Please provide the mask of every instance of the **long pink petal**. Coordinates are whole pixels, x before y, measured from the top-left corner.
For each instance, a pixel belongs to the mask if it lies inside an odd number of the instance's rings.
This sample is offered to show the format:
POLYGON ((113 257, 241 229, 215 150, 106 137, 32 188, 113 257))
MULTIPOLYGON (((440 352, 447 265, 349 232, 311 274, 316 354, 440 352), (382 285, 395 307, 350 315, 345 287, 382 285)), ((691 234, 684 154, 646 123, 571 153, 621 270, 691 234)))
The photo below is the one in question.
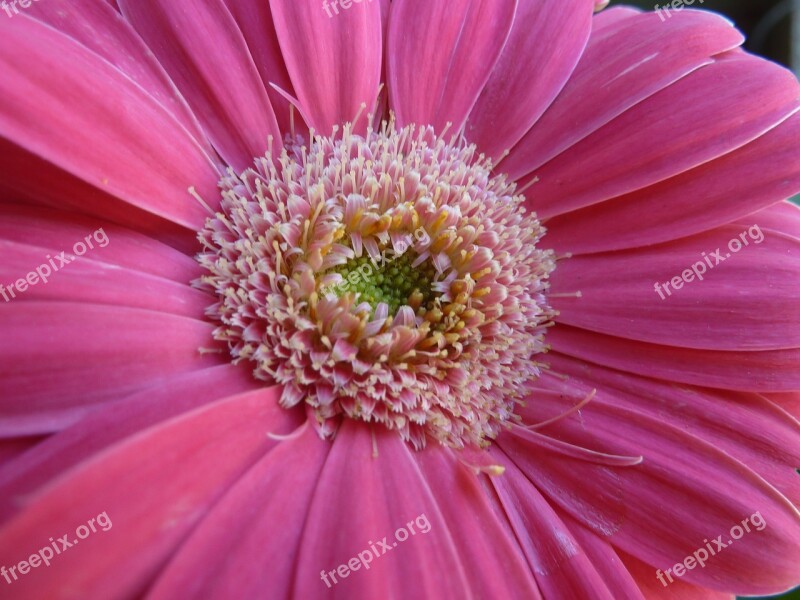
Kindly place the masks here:
POLYGON ((174 375, 202 369, 217 364, 220 359, 215 355, 203 355, 200 348, 216 348, 211 323, 145 310, 110 306, 56 302, 12 302, 0 306, 0 376, 4 389, 0 401, 0 415, 10 416, 39 411, 65 410, 116 399, 160 382, 174 375))
POLYGON ((387 67, 390 108, 396 112, 398 124, 432 125, 439 134, 450 121, 455 131, 460 130, 488 80, 500 56, 511 29, 517 6, 517 0, 453 0, 447 3, 433 2, 426 0, 394 0, 389 21, 387 67))
POLYGON ((19 457, 22 456, 41 442, 44 438, 41 436, 27 436, 0 440, 0 472, 10 464, 16 462, 19 457))
POLYGON ((800 87, 792 73, 765 60, 741 53, 729 53, 712 64, 698 70, 637 105, 533 172, 526 180, 538 179, 528 191, 529 204, 543 217, 552 217, 654 184, 740 148, 775 127, 800 109, 800 87), (688 107, 682 112, 675 107, 688 107))
POLYGON ((637 582, 628 570, 627 565, 623 563, 617 551, 605 540, 564 514, 563 519, 587 556, 616 600, 642 600, 648 597, 643 595, 637 582))
MULTIPOLYGON (((460 559, 465 568, 468 586, 475 598, 539 598, 541 589, 537 584, 533 571, 521 553, 519 544, 520 532, 509 527, 505 516, 500 517, 491 503, 476 473, 460 462, 461 458, 458 453, 443 449, 429 450, 416 454, 423 475, 434 496, 456 544, 459 549, 460 559), (462 500, 457 503, 446 501, 455 494, 462 500), (496 573, 504 573, 501 578, 496 573)), ((526 491, 530 492, 530 485, 526 485, 526 491)))
POLYGON ((576 358, 636 374, 682 383, 739 391, 779 392, 800 390, 800 350, 796 349, 757 352, 747 351, 715 351, 680 348, 640 342, 591 332, 559 323, 548 332, 547 340, 554 350, 576 358))
MULTIPOLYGON (((108 238, 108 245, 101 249, 96 242, 97 252, 86 254, 92 259, 116 266, 127 271, 136 271, 179 283, 189 283, 202 275, 203 271, 193 258, 145 235, 114 225, 109 225, 97 219, 83 217, 70 213, 37 207, 0 204, 0 239, 23 244, 31 244, 51 249, 58 254, 62 251, 71 252, 77 242, 85 241, 86 236, 93 236, 101 227, 108 238)), ((43 261, 37 261, 32 267, 39 266, 43 261)))
MULTIPOLYGON (((686 10, 663 23, 652 13, 644 13, 595 31, 573 75, 556 101, 500 166, 499 170, 517 178, 532 171, 642 101, 710 61, 711 56, 740 45, 744 38, 722 17, 709 13, 686 10)), ((663 113, 651 112, 647 120, 667 116, 663 113)))
POLYGON ((40 301, 44 300, 130 307, 162 312, 202 320, 206 309, 215 301, 212 296, 193 288, 189 284, 170 281, 153 275, 122 269, 118 265, 100 260, 104 248, 96 248, 65 266, 62 270, 53 272, 47 257, 59 255, 60 248, 38 246, 0 240, 0 253, 4 257, 0 267, 0 281, 14 284, 21 280, 26 287, 25 292, 18 292, 19 288, 15 286, 16 302, 40 301), (36 272, 43 264, 47 270, 36 272), (31 272, 34 276, 26 281, 31 272), (40 273, 47 278, 42 280, 40 273))
POLYGON ((460 558, 460 553, 433 496, 422 475, 411 450, 395 433, 367 428, 362 423, 346 420, 339 431, 317 485, 303 530, 303 542, 295 566, 294 593, 298 598, 313 598, 329 592, 333 597, 363 600, 385 597, 398 588, 409 598, 470 597, 467 576, 460 558), (328 589, 321 579, 320 571, 334 569, 385 537, 391 550, 379 549, 368 571, 359 569, 328 589), (426 533, 419 532, 396 546, 392 545, 395 532, 421 516, 427 520, 431 529, 426 533), (348 518, 354 508, 358 511, 358 518, 348 518), (373 434, 378 458, 373 457, 373 434))
POLYGON ((0 471, 0 520, 5 520, 18 510, 18 499, 29 496, 53 479, 105 449, 157 424, 215 401, 261 387, 245 369, 228 364, 170 378, 158 386, 96 408, 91 413, 39 444, 28 453, 0 471))
POLYGON ((361 129, 365 128, 366 118, 374 109, 380 83, 382 50, 381 4, 377 2, 365 2, 354 4, 348 9, 339 8, 341 14, 333 14, 333 7, 329 5, 330 16, 318 2, 297 2, 293 0, 271 0, 270 4, 276 30, 288 71, 299 100, 311 126, 320 134, 329 135, 335 126, 354 121, 361 110, 362 114, 359 122, 361 129), (367 106, 362 112, 362 104, 367 106))
POLYGON ((180 4, 156 0, 119 0, 122 13, 147 43, 187 99, 221 156, 239 172, 251 166, 254 158, 262 156, 268 149, 271 135, 275 151, 282 146, 282 138, 271 104, 243 37, 233 18, 221 0, 186 0, 180 4))
POLYGON ((34 2, 25 13, 69 36, 116 67, 142 87, 175 117, 201 145, 210 156, 215 156, 194 115, 172 81, 143 41, 115 9, 94 0, 55 0, 51 2, 34 2))
POLYGON ((634 7, 626 6, 614 6, 597 13, 593 20, 592 31, 596 32, 610 26, 615 25, 635 15, 641 14, 642 10, 634 7))
MULTIPOLYGON (((590 381, 587 385, 606 391, 608 396, 594 397, 591 402, 610 402, 614 405, 664 420, 724 451, 763 477, 794 503, 800 506, 800 481, 793 466, 800 463, 800 447, 797 442, 800 431, 800 423, 777 404, 758 394, 738 392, 725 392, 711 389, 683 386, 677 387, 666 382, 638 377, 570 359, 553 352, 549 358, 549 364, 554 371, 578 380, 590 381)), ((532 416, 540 418, 565 408, 564 397, 542 396, 536 392, 532 416)), ((592 390, 578 390, 578 395, 592 390)))
POLYGON ((58 166, 6 139, 0 138, 0 155, 3 159, 0 163, 0 210, 6 211, 9 206, 19 209, 25 206, 35 213, 50 214, 53 208, 73 214, 90 215, 104 223, 118 223, 190 254, 197 251, 197 231, 180 225, 130 204, 62 169, 58 166))
POLYGON ((747 225, 732 224, 693 237, 648 248, 603 254, 579 256, 561 262, 552 277, 553 305, 559 312, 557 322, 619 337, 679 347, 714 350, 772 350, 800 348, 800 305, 797 301, 797 283, 800 279, 800 240, 783 236, 782 232, 761 228, 757 213, 747 217, 747 225), (569 296, 559 297, 560 293, 581 291, 581 297, 569 296))
POLYGON ((672 583, 663 575, 664 582, 659 581, 655 568, 619 550, 618 554, 631 574, 635 577, 636 582, 648 600, 734 600, 735 596, 730 593, 714 591, 704 587, 693 586, 678 578, 673 577, 672 583))
POLYGON ((586 253, 624 249, 655 244, 712 229, 789 197, 800 191, 800 156, 796 142, 800 137, 800 114, 795 114, 785 122, 741 149, 647 188, 551 219, 547 224, 548 229, 547 244, 561 252, 586 253))
MULTIPOLYGON (((800 552, 795 540, 800 534, 800 513, 794 505, 753 471, 710 443, 687 433, 672 422, 615 405, 611 393, 587 376, 582 376, 577 389, 575 381, 545 376, 540 381, 541 385, 566 392, 597 388, 596 399, 583 408, 580 415, 563 419, 547 428, 551 435, 568 442, 590 444, 609 452, 644 455, 644 461, 637 466, 611 470, 597 465, 595 477, 587 476, 580 482, 565 473, 569 466, 540 460, 513 436, 505 436, 497 442, 550 499, 577 520, 608 539, 616 547, 662 569, 681 561, 708 540, 720 535, 729 540, 729 530, 757 512, 767 525, 756 531, 757 517, 749 534, 714 557, 704 568, 688 572, 684 578, 687 582, 724 591, 753 594, 777 592, 796 581, 800 552), (617 483, 610 491, 604 479, 609 474, 617 483)), ((529 403, 521 413, 536 412, 535 403, 529 403)))
POLYGON ((5 74, 0 80, 0 90, 3 100, 0 110, 0 136, 5 137, 87 182, 135 206, 195 230, 201 225, 207 213, 186 191, 193 185, 213 203, 216 197, 217 170, 187 132, 157 101, 108 63, 64 35, 21 14, 14 18, 13 23, 3 20, 0 26, 0 68, 5 74))
MULTIPOLYGON (((291 598, 293 577, 301 547, 305 543, 304 527, 310 503, 331 447, 328 441, 321 440, 312 427, 307 427, 298 435, 281 442, 233 486, 186 541, 161 575, 148 595, 149 600, 221 598, 257 598, 266 595, 277 598, 291 598)), ((329 591, 316 573, 311 573, 318 588, 309 598, 322 597, 329 591)))
MULTIPOLYGON (((613 594, 568 528, 552 507, 536 488, 510 460, 505 459, 504 464, 506 469, 502 476, 492 478, 491 483, 497 494, 502 507, 509 520, 544 598, 582 598, 587 597, 612 600, 620 597, 613 594)), ((503 454, 498 451, 495 456, 503 454)))
POLYGON ((590 33, 594 3, 590 0, 520 0, 509 38, 497 63, 477 102, 471 112, 466 127, 467 138, 478 145, 479 150, 496 160, 520 140, 553 101, 569 78, 584 49, 590 33))
MULTIPOLYGON (((295 94, 280 48, 268 0, 225 0, 226 5, 236 21, 246 41, 256 67, 266 88, 281 131, 285 134, 291 131, 293 123, 291 106, 287 100, 273 88, 272 84, 276 85, 290 94, 295 94)), ((299 113, 294 110, 294 128, 301 133, 307 133, 299 113)))
MULTIPOLYGON (((782 237, 800 241, 800 206, 789 201, 784 201, 771 206, 767 209, 757 212, 759 223, 764 229, 780 232, 782 237)), ((735 223, 740 226, 746 226, 747 222, 751 222, 752 216, 745 216, 737 219, 735 223)))
POLYGON ((786 393, 763 394, 763 397, 773 403, 785 410, 796 419, 800 420, 800 392, 790 392, 786 393))
POLYGON ((99 529, 74 547, 66 549, 46 568, 40 568, 14 583, 14 598, 25 599, 80 597, 129 598, 140 593, 161 568, 165 560, 222 494, 261 457, 277 444, 266 433, 287 434, 297 423, 290 412, 278 406, 278 393, 272 388, 234 397, 156 426, 111 448, 66 474, 56 482, 26 502, 25 508, 0 531, 0 565, 19 562, 21 549, 33 551, 48 543, 48 538, 66 533, 70 542, 77 527, 104 512, 113 525, 106 531, 99 529))

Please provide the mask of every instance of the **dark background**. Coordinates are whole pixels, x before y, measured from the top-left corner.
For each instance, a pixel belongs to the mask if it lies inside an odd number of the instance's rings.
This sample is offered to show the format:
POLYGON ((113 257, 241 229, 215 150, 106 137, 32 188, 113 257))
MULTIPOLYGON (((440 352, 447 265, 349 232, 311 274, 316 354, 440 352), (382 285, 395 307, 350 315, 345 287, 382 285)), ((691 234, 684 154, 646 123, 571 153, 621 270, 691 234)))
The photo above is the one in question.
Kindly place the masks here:
MULTIPOLYGON (((792 67, 792 4, 800 10, 800 0, 706 0, 702 5, 696 0, 691 7, 714 11, 726 15, 748 38, 746 45, 747 50, 780 63, 790 68, 792 67)), ((632 0, 624 1, 612 0, 611 5, 629 5, 652 11, 656 5, 663 6, 668 5, 669 0, 632 0)), ((775 599, 800 600, 800 587, 793 591, 783 595, 769 597, 775 599)), ((800 31, 795 31, 796 44, 800 44, 800 31)), ((797 57, 794 66, 795 74, 800 68, 797 57)), ((798 28, 800 28, 800 19, 794 18, 798 28)))

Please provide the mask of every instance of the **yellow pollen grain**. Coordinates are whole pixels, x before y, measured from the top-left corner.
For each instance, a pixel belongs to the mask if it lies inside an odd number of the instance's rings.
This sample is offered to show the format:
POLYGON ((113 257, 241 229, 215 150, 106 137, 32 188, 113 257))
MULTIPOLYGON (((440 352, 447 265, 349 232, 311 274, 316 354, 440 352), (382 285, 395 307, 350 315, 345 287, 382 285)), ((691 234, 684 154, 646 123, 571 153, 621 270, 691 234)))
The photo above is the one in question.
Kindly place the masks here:
POLYGON ((415 311, 420 308, 422 302, 424 298, 423 294, 416 288, 409 297, 408 302, 409 306, 415 311))
POLYGON ((433 308, 432 310, 428 311, 426 315, 425 314, 425 319, 432 323, 440 322, 443 317, 443 312, 438 308, 433 308))
POLYGON ((451 285, 450 289, 452 294, 457 295, 462 293, 466 291, 467 287, 466 283, 462 280, 455 280, 451 285))
POLYGON ((459 341, 461 336, 459 334, 455 333, 445 333, 444 337, 448 344, 454 344, 459 341))

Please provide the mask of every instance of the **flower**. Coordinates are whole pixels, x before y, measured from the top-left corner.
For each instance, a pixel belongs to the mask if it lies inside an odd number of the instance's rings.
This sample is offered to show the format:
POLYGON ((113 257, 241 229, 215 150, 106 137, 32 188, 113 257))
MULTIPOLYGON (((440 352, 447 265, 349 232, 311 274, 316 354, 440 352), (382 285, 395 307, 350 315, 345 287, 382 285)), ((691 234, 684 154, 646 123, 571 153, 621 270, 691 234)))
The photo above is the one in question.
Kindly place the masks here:
POLYGON ((667 19, 625 8, 606 9, 594 0, 327 2, 288 0, 117 0, 41 0, 0 24, 2 170, 0 400, 0 588, 19 598, 252 598, 395 597, 584 598, 699 597, 780 592, 800 582, 800 488, 795 468, 800 461, 800 311, 797 306, 800 212, 785 200, 800 190, 798 83, 786 70, 741 51, 742 36, 713 13, 684 9, 667 19))

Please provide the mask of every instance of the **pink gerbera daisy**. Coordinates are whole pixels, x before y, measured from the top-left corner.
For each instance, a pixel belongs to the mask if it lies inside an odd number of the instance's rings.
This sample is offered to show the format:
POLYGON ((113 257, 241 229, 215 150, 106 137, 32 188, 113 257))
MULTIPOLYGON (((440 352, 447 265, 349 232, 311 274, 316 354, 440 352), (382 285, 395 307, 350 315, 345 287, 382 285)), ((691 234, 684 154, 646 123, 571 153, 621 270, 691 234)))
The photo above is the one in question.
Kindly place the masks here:
POLYGON ((800 190, 800 87, 790 72, 740 50, 742 35, 716 14, 686 9, 665 19, 624 7, 601 11, 597 0, 43 0, 11 3, 0 17, 0 357, 0 598, 715 598, 780 592, 800 583, 800 306, 800 211, 785 200, 800 190))

